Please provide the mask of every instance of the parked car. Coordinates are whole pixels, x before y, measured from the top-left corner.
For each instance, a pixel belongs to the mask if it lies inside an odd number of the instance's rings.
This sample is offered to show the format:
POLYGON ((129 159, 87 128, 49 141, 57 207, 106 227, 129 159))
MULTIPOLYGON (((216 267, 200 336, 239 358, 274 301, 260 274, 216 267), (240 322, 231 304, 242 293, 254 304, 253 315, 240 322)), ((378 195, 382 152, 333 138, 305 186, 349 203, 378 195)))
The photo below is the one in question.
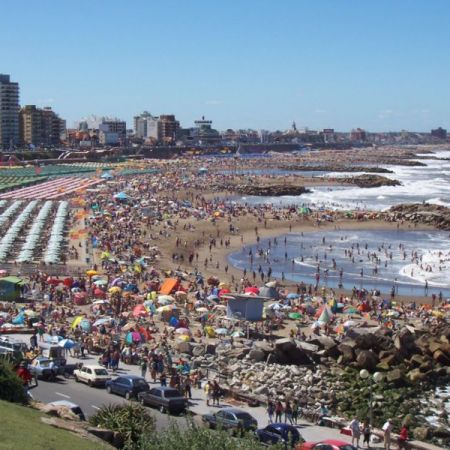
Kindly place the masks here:
POLYGON ((111 377, 106 369, 100 366, 96 365, 83 365, 81 368, 74 370, 73 374, 76 382, 84 382, 91 386, 95 386, 99 385, 104 386, 106 382, 111 379, 111 377))
POLYGON ((56 406, 63 406, 68 408, 69 409, 83 421, 87 420, 86 419, 84 414, 81 408, 76 404, 69 401, 64 400, 60 400, 58 401, 50 402, 49 405, 56 406))
POLYGON ((58 363, 52 360, 45 357, 37 357, 29 364, 28 368, 32 375, 36 376, 37 378, 41 378, 45 380, 54 379, 59 375, 64 375, 65 371, 64 366, 58 365, 58 363))
POLYGON ((144 392, 149 390, 149 385, 143 377, 131 375, 127 375, 125 376, 121 376, 111 380, 106 381, 106 389, 108 393, 113 393, 124 396, 127 400, 135 396, 135 399, 140 392, 144 392))
POLYGON ((262 442, 266 444, 272 444, 285 443, 294 447, 299 441, 303 441, 300 434, 296 428, 297 427, 284 423, 274 423, 269 425, 262 429, 258 429, 256 432, 258 439, 262 442))
POLYGON ((211 428, 221 428, 227 430, 243 431, 256 430, 257 428, 257 420, 246 411, 236 408, 224 408, 219 411, 211 414, 203 415, 202 420, 211 428))
POLYGON ((330 440, 325 440, 317 442, 305 442, 296 446, 295 450, 355 450, 357 448, 347 442, 333 439, 328 439, 330 440))
POLYGON ((184 412, 186 408, 187 400, 180 393, 177 389, 169 387, 157 387, 144 392, 140 392, 138 395, 138 399, 142 405, 157 406, 162 413, 167 412, 171 414, 180 414, 184 412))

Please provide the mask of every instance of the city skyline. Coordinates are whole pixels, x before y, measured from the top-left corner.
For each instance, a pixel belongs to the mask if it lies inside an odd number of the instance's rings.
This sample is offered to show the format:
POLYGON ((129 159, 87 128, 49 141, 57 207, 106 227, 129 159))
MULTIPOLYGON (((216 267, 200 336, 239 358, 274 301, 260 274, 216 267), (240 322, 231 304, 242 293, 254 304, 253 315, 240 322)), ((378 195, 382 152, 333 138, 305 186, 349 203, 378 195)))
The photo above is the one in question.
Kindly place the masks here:
POLYGON ((372 131, 426 131, 437 126, 450 127, 450 92, 445 86, 450 74, 450 64, 444 54, 450 37, 445 23, 450 7, 446 2, 438 0, 432 3, 399 1, 395 2, 381 1, 372 5, 354 1, 339 2, 325 1, 310 3, 285 0, 280 7, 265 0, 217 5, 201 0, 186 5, 174 0, 163 4, 138 1, 126 10, 119 1, 90 3, 79 1, 75 10, 72 5, 46 0, 38 5, 25 1, 26 8, 13 4, 0 19, 0 34, 4 42, 2 71, 20 84, 20 104, 25 105, 50 106, 66 119, 68 126, 83 117, 91 115, 121 117, 131 129, 134 116, 146 110, 153 114, 175 114, 183 126, 190 127, 201 115, 212 119, 216 129, 287 129, 294 119, 298 126, 314 129, 333 128, 340 132, 359 127, 372 131), (8 19, 20 16, 18 24, 8 19))

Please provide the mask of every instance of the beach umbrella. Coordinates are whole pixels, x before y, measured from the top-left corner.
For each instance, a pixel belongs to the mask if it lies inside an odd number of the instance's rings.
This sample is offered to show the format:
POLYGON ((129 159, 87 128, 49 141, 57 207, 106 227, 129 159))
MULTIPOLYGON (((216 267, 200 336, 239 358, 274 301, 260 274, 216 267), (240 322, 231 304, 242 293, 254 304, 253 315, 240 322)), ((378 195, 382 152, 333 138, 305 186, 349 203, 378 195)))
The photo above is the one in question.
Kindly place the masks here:
POLYGON ((178 335, 177 338, 182 341, 185 342, 190 342, 191 338, 189 335, 178 335))
POLYGON ((105 251, 101 253, 101 259, 107 259, 111 256, 110 252, 105 251))
POLYGON ((231 336, 234 337, 245 337, 245 334, 241 331, 236 331, 232 333, 231 336))
POLYGON ((189 329, 185 328, 177 328, 175 331, 176 334, 184 334, 188 335, 192 333, 191 332, 189 329))
POLYGON ((358 313, 358 310, 355 308, 351 306, 348 306, 344 308, 344 313, 347 314, 354 314, 358 313))
POLYGON ((288 317, 291 319, 297 320, 302 318, 303 317, 301 313, 296 312, 292 312, 290 313, 289 313, 288 317))
POLYGON ((123 200, 128 199, 128 195, 122 191, 115 195, 114 196, 115 199, 123 200))
POLYGON ((168 295, 162 294, 164 295, 159 295, 158 298, 158 303, 161 300, 173 302, 175 301, 174 297, 170 295, 168 295))
POLYGON ((101 298, 102 298, 107 294, 102 290, 97 288, 97 289, 94 290, 94 296, 101 298))
POLYGON ((225 289, 230 289, 230 285, 228 283, 224 282, 220 282, 218 286, 220 289, 227 288, 225 289))
POLYGON ((60 283, 64 283, 62 282, 64 281, 56 278, 48 278, 46 282, 48 283, 46 284, 55 285, 55 286, 58 285, 60 283))
POLYGON ((285 297, 290 300, 297 299, 299 298, 299 295, 296 293, 290 293, 285 297))
POLYGON ((86 332, 90 332, 91 330, 91 325, 89 320, 84 318, 85 319, 81 320, 80 325, 81 329, 86 332))
POLYGON ((116 278, 111 282, 111 286, 115 286, 118 285, 118 284, 123 282, 123 278, 122 277, 118 277, 116 278))
POLYGON ((276 281, 271 281, 266 283, 265 282, 265 286, 270 288, 272 287, 276 287, 276 281))
POLYGON ((99 280, 95 280, 93 284, 95 284, 97 286, 106 286, 108 284, 107 280, 103 279, 97 279, 99 280))
POLYGON ((272 303, 267 306, 268 309, 277 310, 281 309, 283 307, 278 303, 272 303))
POLYGON ((58 342, 58 346, 66 349, 70 349, 76 346, 76 344, 73 340, 69 339, 62 339, 62 340, 58 342))
POLYGON ((26 310, 25 309, 24 313, 27 317, 32 318, 38 317, 39 314, 37 312, 30 309, 26 310))
POLYGON ((84 318, 84 316, 77 316, 73 321, 71 325, 71 326, 73 329, 77 327, 84 318))
POLYGON ((111 322, 114 319, 111 317, 106 317, 96 320, 92 325, 97 327, 104 324, 111 322))
POLYGON ((71 290, 72 293, 76 293, 81 292, 81 289, 78 287, 73 287, 71 290))
POLYGON ((221 335, 226 335, 228 334, 228 330, 225 328, 218 328, 214 330, 216 334, 221 335))
POLYGON ((86 276, 87 274, 90 278, 91 277, 95 275, 98 275, 98 272, 97 271, 93 269, 90 269, 86 271, 86 276))
POLYGON ((209 311, 208 308, 204 307, 203 307, 196 308, 196 311, 199 312, 207 312, 209 311))
POLYGON ((122 292, 122 289, 121 288, 117 286, 114 286, 110 288, 108 292, 112 294, 117 294, 122 292))

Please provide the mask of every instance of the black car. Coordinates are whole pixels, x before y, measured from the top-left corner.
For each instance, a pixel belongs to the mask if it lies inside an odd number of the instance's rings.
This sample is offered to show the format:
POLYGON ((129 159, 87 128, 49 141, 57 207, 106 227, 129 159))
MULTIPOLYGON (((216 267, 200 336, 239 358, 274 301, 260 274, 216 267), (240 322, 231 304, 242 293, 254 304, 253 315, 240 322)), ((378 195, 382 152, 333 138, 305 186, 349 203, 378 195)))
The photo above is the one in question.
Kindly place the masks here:
POLYGON ((235 408, 224 408, 217 412, 212 414, 207 414, 202 417, 202 420, 211 428, 221 428, 225 430, 248 431, 257 429, 257 420, 246 411, 235 408))
POLYGON ((269 425, 262 429, 258 429, 256 432, 258 439, 262 442, 269 445, 274 444, 284 443, 288 444, 293 447, 298 443, 303 440, 298 431, 294 426, 284 423, 274 423, 269 425))
POLYGON ((108 393, 113 393, 124 396, 127 399, 137 396, 140 392, 144 392, 149 390, 149 385, 143 377, 132 375, 127 375, 118 377, 112 380, 108 380, 105 385, 108 393))
POLYGON ((184 412, 186 408, 187 401, 180 393, 177 389, 169 387, 157 387, 145 392, 140 392, 138 395, 138 399, 142 405, 157 406, 162 413, 167 412, 171 414, 180 414, 184 412))

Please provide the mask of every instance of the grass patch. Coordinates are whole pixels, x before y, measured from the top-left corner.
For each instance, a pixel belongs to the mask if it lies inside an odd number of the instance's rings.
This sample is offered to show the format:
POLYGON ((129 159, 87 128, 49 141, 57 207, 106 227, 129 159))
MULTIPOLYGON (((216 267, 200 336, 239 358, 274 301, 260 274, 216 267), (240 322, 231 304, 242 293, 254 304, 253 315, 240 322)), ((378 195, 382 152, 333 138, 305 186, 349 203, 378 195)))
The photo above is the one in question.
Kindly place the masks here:
POLYGON ((44 415, 40 412, 31 408, 22 406, 4 401, 0 401, 0 449, 17 450, 97 450, 109 448, 77 436, 67 431, 55 428, 42 422, 40 418, 44 415))

